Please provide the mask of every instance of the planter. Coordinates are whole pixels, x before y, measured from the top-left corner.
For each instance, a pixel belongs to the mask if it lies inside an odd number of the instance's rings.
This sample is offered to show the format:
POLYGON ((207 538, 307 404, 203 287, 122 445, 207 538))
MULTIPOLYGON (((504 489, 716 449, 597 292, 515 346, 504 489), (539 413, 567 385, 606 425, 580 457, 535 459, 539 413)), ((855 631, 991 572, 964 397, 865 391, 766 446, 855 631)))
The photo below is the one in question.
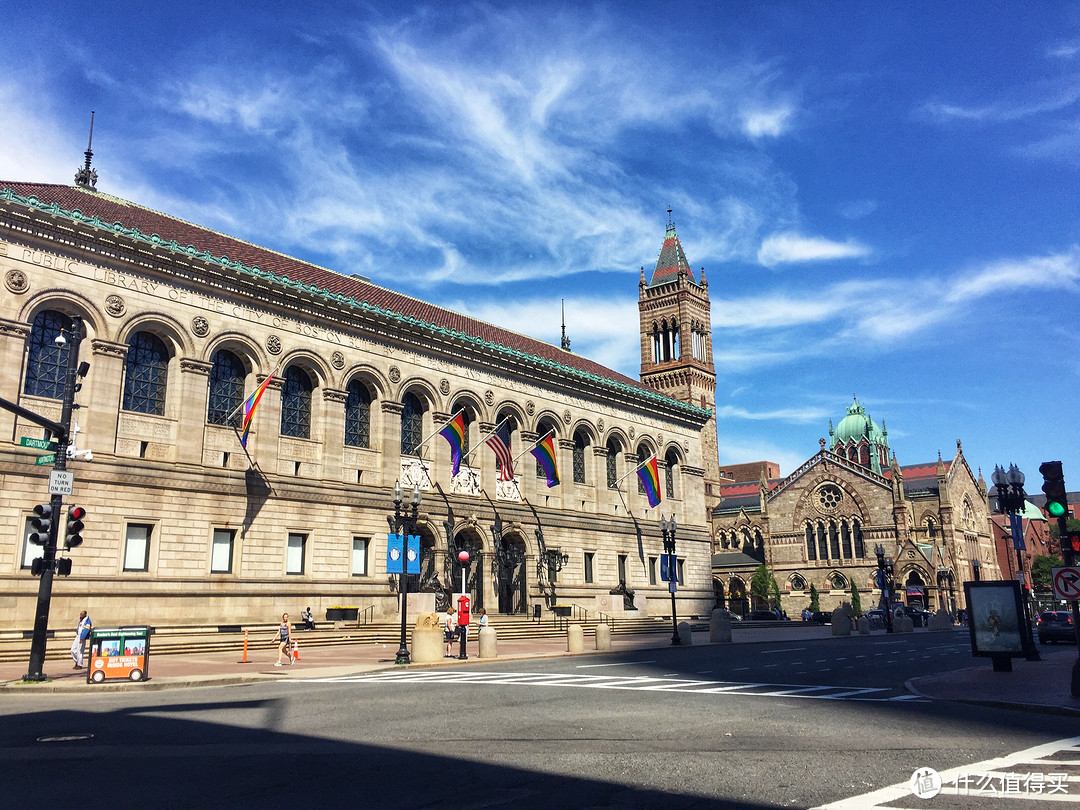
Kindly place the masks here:
POLYGON ((355 607, 336 607, 332 608, 327 608, 325 612, 326 616, 326 621, 357 621, 359 608, 355 607))

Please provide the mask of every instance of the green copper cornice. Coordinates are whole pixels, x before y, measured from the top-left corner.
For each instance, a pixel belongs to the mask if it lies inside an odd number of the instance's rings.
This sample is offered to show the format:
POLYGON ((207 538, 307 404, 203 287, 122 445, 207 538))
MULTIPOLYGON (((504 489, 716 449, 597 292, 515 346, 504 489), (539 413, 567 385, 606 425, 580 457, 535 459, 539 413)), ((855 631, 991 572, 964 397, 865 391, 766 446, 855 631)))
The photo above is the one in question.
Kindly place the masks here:
POLYGON ((120 222, 107 223, 96 216, 87 216, 78 209, 67 210, 55 203, 42 202, 35 196, 22 197, 8 187, 0 190, 0 199, 19 204, 141 242, 183 256, 202 261, 314 295, 390 319, 436 335, 457 340, 553 371, 588 381, 609 389, 656 402, 698 418, 707 418, 712 415, 712 409, 702 408, 673 399, 645 388, 639 388, 549 359, 443 327, 340 293, 331 292, 315 284, 290 280, 287 275, 279 275, 263 270, 256 265, 251 266, 199 249, 192 245, 182 246, 174 240, 166 240, 155 234, 146 235, 137 228, 129 228, 120 222))

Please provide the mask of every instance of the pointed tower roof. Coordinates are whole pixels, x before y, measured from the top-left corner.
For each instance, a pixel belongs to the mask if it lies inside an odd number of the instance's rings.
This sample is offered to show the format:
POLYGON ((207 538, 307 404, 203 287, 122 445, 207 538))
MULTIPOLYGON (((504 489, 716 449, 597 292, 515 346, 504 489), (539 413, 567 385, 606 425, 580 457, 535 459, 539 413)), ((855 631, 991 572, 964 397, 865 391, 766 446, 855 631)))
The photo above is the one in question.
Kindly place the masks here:
POLYGON ((678 237, 673 223, 670 219, 671 210, 669 208, 669 220, 664 241, 650 281, 648 286, 653 287, 669 283, 675 282, 680 274, 685 273, 694 281, 693 272, 689 265, 678 237))

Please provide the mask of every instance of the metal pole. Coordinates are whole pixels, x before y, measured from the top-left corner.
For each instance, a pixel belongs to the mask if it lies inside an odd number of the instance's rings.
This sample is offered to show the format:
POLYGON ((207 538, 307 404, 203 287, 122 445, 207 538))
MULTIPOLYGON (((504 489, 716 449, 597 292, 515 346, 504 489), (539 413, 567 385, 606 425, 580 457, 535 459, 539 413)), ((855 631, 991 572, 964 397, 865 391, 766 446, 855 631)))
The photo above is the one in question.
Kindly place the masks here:
MULTIPOLYGON (((406 641, 407 609, 408 580, 406 555, 403 554, 402 565, 402 572, 400 576, 401 586, 400 590, 401 602, 400 613, 401 617, 400 624, 400 639, 399 648, 396 655, 395 664, 411 664, 410 656, 406 641)), ((401 505, 400 490, 395 491, 395 532, 400 535, 404 522, 401 517, 401 505)), ((404 540, 407 546, 407 534, 404 540)))
MULTIPOLYGON (((25 681, 45 681, 47 676, 42 671, 46 652, 47 634, 58 537, 63 501, 63 496, 55 493, 51 496, 52 518, 48 541, 43 550, 43 567, 39 588, 28 670, 25 681)), ((79 362, 79 348, 82 337, 82 319, 76 315, 72 320, 72 328, 68 343, 68 356, 60 424, 63 429, 63 435, 58 437, 54 470, 66 471, 67 451, 70 440, 70 427, 79 362)))

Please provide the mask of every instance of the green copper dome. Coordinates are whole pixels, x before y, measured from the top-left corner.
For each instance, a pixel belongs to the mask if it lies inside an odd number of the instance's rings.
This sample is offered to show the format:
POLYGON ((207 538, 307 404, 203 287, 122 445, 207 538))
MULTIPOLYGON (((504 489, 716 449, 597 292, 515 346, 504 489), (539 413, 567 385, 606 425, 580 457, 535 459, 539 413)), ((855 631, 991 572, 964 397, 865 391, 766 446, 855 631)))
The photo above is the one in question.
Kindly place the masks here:
POLYGON ((887 430, 877 425, 857 399, 853 397, 853 403, 847 410, 847 414, 834 429, 830 426, 830 449, 835 453, 851 460, 869 467, 879 474, 888 463, 889 454, 887 430))

